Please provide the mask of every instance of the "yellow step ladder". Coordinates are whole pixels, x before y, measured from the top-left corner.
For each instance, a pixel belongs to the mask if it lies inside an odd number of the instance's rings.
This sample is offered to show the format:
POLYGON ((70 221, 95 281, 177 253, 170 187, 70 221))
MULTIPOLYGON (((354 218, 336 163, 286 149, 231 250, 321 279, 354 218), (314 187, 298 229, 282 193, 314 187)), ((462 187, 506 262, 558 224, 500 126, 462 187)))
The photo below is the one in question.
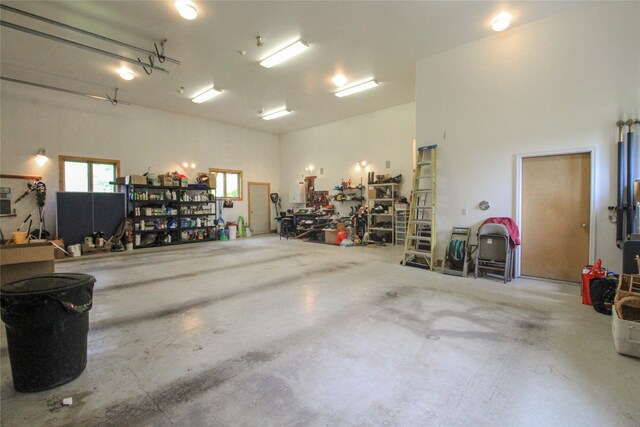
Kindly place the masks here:
POLYGON ((436 229, 435 225, 436 217, 436 152, 437 144, 418 148, 417 164, 413 181, 412 194, 410 206, 402 264, 406 266, 414 266, 434 270, 435 263, 436 229))

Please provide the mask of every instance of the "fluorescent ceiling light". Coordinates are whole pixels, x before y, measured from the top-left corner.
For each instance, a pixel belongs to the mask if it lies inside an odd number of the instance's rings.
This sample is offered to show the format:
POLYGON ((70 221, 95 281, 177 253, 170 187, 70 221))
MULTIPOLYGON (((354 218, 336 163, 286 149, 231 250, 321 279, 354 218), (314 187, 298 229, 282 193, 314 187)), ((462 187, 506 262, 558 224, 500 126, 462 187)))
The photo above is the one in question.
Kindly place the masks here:
POLYGON ((340 87, 344 86, 347 82, 348 81, 347 77, 342 74, 336 74, 333 78, 332 80, 334 84, 338 87, 340 87))
POLYGON ((176 0, 174 4, 177 9, 182 17, 188 20, 192 20, 196 18, 198 14, 197 9, 194 3, 190 0, 176 0))
POLYGON ((221 90, 216 88, 213 85, 192 99, 192 102, 197 103, 202 103, 209 100, 223 92, 221 90))
POLYGON ((117 71, 122 79, 127 80, 131 80, 134 78, 134 74, 130 69, 125 66, 121 66, 117 71))
POLYGON ((341 90, 335 93, 335 96, 342 97, 357 93, 378 86, 379 84, 376 80, 371 80, 366 82, 341 90))
POLYGON ((507 12, 503 11, 494 17, 491 23, 491 27, 494 31, 499 32, 504 30, 509 27, 512 17, 512 15, 507 12))
POLYGON ((291 114, 291 110, 285 108, 285 109, 280 110, 272 112, 268 114, 262 116, 263 121, 264 120, 270 120, 281 117, 286 115, 291 114))
POLYGON ((260 63, 260 65, 266 68, 270 68, 283 62, 295 56, 309 48, 305 41, 300 40, 273 54, 264 59, 260 63))

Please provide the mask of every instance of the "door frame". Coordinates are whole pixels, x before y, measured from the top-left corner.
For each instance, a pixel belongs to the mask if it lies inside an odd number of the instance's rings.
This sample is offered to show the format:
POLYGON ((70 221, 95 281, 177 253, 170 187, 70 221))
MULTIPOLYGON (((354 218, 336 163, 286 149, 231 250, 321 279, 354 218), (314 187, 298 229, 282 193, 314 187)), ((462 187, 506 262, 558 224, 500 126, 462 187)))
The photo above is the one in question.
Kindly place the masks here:
MULTIPOLYGON (((595 200, 596 167, 595 169, 597 151, 595 147, 587 147, 589 148, 557 150, 520 154, 516 154, 516 222, 521 228, 522 220, 522 168, 524 159, 534 157, 543 157, 574 154, 590 154, 590 211, 589 216, 590 220, 589 229, 589 263, 593 264, 595 260, 596 223, 595 200)), ((521 267, 521 250, 518 250, 516 254, 515 277, 520 277, 521 267)))
POLYGON ((251 225, 251 200, 250 185, 266 185, 268 190, 267 194, 268 198, 267 197, 268 217, 268 221, 269 227, 268 225, 269 232, 273 232, 271 214, 271 209, 270 207, 271 203, 270 196, 271 192, 270 187, 271 189, 270 183, 266 182, 257 182, 247 181, 248 203, 248 224, 251 225))

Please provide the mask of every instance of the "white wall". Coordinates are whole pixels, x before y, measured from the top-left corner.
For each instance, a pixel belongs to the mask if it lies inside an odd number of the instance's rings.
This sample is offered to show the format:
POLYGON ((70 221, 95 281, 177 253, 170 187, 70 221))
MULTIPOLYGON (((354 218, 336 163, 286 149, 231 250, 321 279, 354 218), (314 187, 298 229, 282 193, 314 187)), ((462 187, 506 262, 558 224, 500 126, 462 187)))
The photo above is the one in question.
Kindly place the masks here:
MULTIPOLYGON (((355 165, 356 161, 365 160, 370 163, 371 170, 379 174, 403 175, 406 181, 401 188, 401 193, 406 195, 410 194, 410 179, 412 175, 412 142, 415 137, 415 103, 409 103, 315 127, 282 135, 280 136, 281 170, 280 180, 283 199, 283 209, 290 207, 288 200, 289 185, 302 180, 303 174, 311 175, 305 172, 305 167, 311 164, 315 167, 314 175, 321 179, 328 188, 332 188, 348 178, 356 185, 363 179, 363 184, 367 185, 367 171, 356 172, 355 165), (385 169, 387 159, 392 163, 389 169, 385 169), (320 168, 324 168, 324 174, 320 174, 320 168)), ((351 206, 358 204, 353 202, 334 202, 337 209, 344 214, 348 213, 351 206)), ((336 191, 331 191, 330 195, 335 195, 336 191)))
POLYGON ((438 254, 441 259, 452 226, 477 225, 487 216, 516 216, 516 155, 536 152, 596 147, 596 224, 596 257, 601 257, 607 267, 619 271, 621 267, 621 251, 615 247, 615 226, 608 221, 607 206, 615 204, 617 120, 640 117, 640 2, 605 2, 574 9, 570 12, 509 30, 418 62, 416 71, 417 97, 417 141, 419 145, 439 143, 438 198, 438 254), (476 207, 483 198, 490 201, 493 207, 485 213, 476 207), (461 208, 469 208, 469 216, 461 216, 461 208))
MULTIPOLYGON (((121 160, 121 175, 142 174, 151 166, 152 172, 159 173, 176 170, 185 173, 194 182, 195 172, 208 171, 209 167, 244 170, 244 201, 235 203, 234 209, 225 209, 224 220, 236 220, 239 214, 248 219, 247 207, 248 203, 247 181, 270 182, 276 191, 279 186, 279 155, 278 136, 271 134, 136 106, 114 106, 105 102, 3 82, 0 109, 2 123, 0 135, 1 174, 42 175, 48 188, 47 211, 47 229, 55 232, 55 193, 58 188, 58 155, 65 155, 121 160), (41 147, 46 148, 49 161, 43 166, 37 166, 34 154, 41 147), (196 162, 196 170, 183 171, 180 164, 184 161, 196 162)), ((2 218, 2 230, 7 232, 15 229, 24 218, 20 214, 18 218, 2 218)))

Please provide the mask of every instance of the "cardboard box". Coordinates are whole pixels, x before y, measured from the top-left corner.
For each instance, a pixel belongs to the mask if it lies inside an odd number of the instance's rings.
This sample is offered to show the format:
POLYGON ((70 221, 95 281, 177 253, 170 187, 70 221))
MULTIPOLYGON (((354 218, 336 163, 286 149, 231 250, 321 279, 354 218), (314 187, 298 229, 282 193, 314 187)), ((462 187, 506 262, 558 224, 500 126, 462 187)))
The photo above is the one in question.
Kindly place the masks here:
MULTIPOLYGON (((54 253, 55 259, 61 259, 65 258, 66 254, 61 250, 52 245, 54 248, 54 253)), ((62 248, 65 248, 64 241, 61 239, 57 240, 51 240, 50 243, 53 243, 58 246, 62 248)))
POLYGON ((158 177, 161 186, 174 186, 174 182, 172 176, 162 175, 158 177))
POLYGON ((117 177, 115 180, 116 185, 126 185, 128 177, 117 177))
POLYGON ((183 187, 188 187, 188 179, 186 178, 182 178, 180 181, 180 186, 183 187))
POLYGON ((0 284, 4 284, 25 279, 36 275, 54 273, 54 247, 48 243, 38 243, 35 244, 7 245, 0 247, 0 284))
POLYGON ((374 188, 369 188, 368 193, 368 199, 375 199, 376 197, 376 189, 374 188))
POLYGON ((147 185, 147 177, 139 175, 131 175, 126 177, 126 184, 129 185, 147 185))
POLYGON ((325 243, 328 244, 336 245, 337 231, 336 229, 326 229, 324 230, 325 238, 325 243))

